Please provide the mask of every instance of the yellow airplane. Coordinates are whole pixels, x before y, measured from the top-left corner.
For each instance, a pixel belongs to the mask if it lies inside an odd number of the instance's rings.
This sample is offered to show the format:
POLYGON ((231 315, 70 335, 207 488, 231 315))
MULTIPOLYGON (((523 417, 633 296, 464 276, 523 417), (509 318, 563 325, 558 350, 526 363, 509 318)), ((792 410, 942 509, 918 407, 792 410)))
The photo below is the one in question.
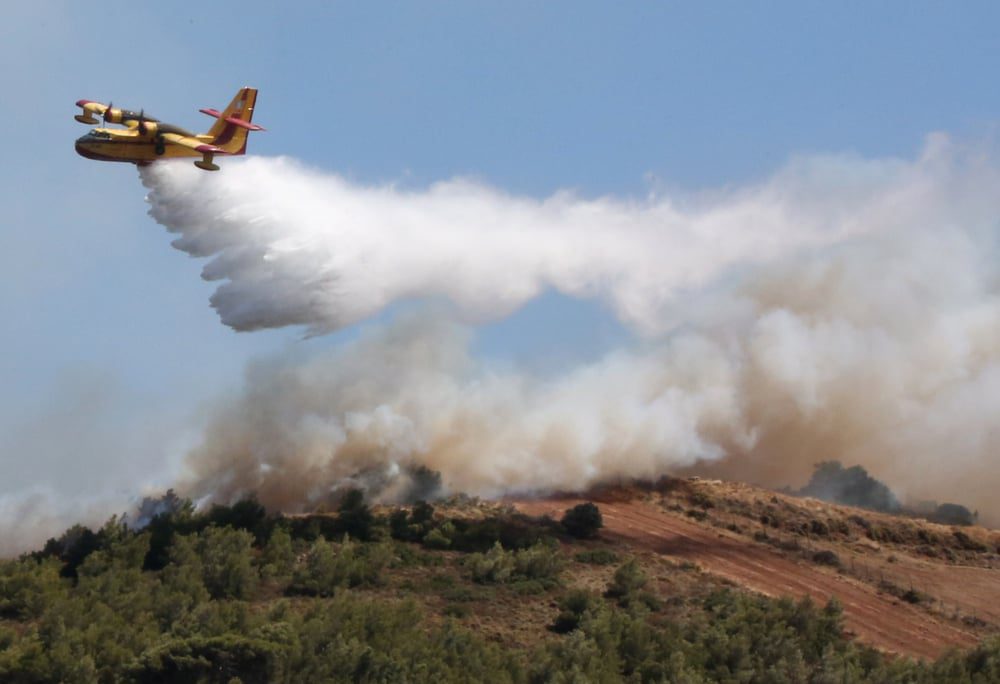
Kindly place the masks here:
POLYGON ((251 123, 257 90, 247 87, 241 89, 223 112, 212 109, 202 109, 198 111, 218 119, 206 134, 196 134, 147 116, 142 111, 138 113, 87 100, 79 100, 76 104, 84 111, 73 118, 84 124, 110 123, 123 124, 126 128, 95 128, 75 142, 76 151, 86 158, 107 161, 129 162, 144 166, 160 159, 199 156, 203 157, 193 163, 199 168, 210 171, 220 170, 213 160, 215 155, 244 155, 249 132, 265 130, 261 126, 251 123))

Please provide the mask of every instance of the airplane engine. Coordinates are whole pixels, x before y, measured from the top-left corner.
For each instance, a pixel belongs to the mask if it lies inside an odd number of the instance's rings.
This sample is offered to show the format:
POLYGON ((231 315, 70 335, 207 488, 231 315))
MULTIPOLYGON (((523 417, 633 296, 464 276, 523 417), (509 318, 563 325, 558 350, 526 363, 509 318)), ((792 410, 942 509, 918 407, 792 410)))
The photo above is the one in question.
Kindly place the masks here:
POLYGON ((103 116, 104 122, 109 123, 115 123, 119 124, 123 122, 122 115, 124 111, 118 108, 109 107, 105 112, 103 116))

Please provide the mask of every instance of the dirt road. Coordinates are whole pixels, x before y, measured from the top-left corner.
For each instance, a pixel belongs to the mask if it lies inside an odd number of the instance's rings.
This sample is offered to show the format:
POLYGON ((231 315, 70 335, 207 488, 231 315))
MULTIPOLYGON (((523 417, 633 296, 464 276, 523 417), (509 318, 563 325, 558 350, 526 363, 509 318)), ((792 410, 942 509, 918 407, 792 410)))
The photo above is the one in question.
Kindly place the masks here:
MULTIPOLYGON (((979 641, 975 634, 925 610, 879 593, 871 586, 818 566, 785 558, 769 548, 698 523, 641 500, 598 502, 604 519, 603 536, 617 538, 627 544, 679 560, 694 562, 706 571, 730 580, 739 585, 770 596, 810 596, 822 604, 835 595, 844 606, 845 628, 860 640, 887 651, 920 658, 935 658, 951 646, 968 647, 979 641)), ((557 520, 566 509, 582 501, 573 497, 543 500, 514 502, 518 509, 530 515, 548 514, 557 520)), ((956 582, 961 582, 962 573, 955 573, 956 582)), ((935 573, 940 581, 944 573, 935 573)))

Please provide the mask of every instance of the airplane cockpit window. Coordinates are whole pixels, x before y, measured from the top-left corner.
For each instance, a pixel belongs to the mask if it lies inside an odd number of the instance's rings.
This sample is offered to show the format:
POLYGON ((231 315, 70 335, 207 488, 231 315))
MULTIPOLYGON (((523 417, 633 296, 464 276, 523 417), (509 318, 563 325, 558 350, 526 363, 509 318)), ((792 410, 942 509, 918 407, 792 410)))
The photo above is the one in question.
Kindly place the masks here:
POLYGON ((89 136, 94 138, 101 139, 109 139, 112 137, 107 132, 94 130, 90 132, 89 136))

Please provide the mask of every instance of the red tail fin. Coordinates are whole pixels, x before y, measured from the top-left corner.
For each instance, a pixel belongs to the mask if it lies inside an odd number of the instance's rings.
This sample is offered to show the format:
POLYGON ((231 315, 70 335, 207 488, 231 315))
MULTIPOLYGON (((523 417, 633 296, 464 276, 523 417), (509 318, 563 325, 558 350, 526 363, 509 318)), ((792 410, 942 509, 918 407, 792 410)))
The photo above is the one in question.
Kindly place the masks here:
POLYGON ((212 143, 223 150, 228 154, 244 154, 249 131, 265 130, 261 127, 251 123, 257 94, 257 89, 247 87, 241 89, 222 113, 212 109, 202 109, 203 112, 218 119, 208 133, 212 138, 212 143))

